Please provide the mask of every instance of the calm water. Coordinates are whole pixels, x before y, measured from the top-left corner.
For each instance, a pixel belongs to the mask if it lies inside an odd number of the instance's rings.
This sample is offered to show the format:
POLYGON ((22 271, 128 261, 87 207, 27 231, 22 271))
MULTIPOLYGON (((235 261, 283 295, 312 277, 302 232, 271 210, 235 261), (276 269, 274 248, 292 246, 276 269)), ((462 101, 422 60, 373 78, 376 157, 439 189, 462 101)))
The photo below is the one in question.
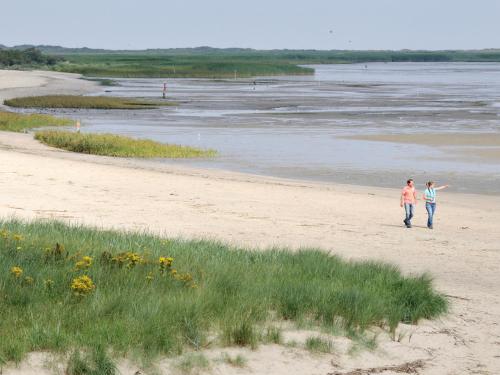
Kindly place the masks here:
MULTIPOLYGON (((168 80, 168 97, 179 106, 145 111, 78 112, 86 132, 110 132, 170 142, 217 149, 221 155, 214 160, 179 162, 201 167, 217 168, 290 178, 343 182, 367 185, 398 186, 409 176, 414 176, 421 183, 430 178, 451 183, 455 191, 500 193, 500 167, 497 162, 461 156, 460 150, 416 145, 350 140, 343 136, 375 133, 500 132, 500 64, 480 63, 374 63, 366 64, 315 66, 317 75, 308 77, 261 78, 254 80, 210 80, 188 79, 168 80)), ((123 79, 118 87, 111 87, 105 95, 160 97, 164 79, 123 79)))

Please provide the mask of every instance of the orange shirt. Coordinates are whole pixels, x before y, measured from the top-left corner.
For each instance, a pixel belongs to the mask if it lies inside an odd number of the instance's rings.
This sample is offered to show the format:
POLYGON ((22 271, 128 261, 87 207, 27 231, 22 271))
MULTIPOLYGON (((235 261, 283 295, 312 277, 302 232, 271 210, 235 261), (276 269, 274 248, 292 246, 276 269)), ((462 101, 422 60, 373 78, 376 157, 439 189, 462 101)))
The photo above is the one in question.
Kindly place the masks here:
POLYGON ((407 186, 404 187, 402 191, 402 195, 404 200, 404 203, 408 203, 413 204, 415 203, 415 199, 416 193, 415 187, 411 187, 407 185, 407 186))

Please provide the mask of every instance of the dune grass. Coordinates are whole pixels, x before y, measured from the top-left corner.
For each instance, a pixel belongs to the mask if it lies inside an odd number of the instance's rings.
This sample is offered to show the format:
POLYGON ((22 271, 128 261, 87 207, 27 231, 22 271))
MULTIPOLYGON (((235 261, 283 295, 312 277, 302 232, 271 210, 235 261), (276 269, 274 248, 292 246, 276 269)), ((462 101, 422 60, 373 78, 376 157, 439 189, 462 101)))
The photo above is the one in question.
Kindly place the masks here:
POLYGON ((194 147, 171 144, 165 144, 149 140, 135 139, 123 136, 108 134, 80 133, 68 131, 48 130, 43 130, 35 133, 35 138, 41 142, 50 146, 74 152, 106 156, 121 157, 154 158, 193 158, 212 157, 216 155, 216 151, 199 149, 194 147))
POLYGON ((305 343, 305 348, 309 351, 315 353, 332 353, 333 349, 333 344, 330 340, 319 337, 311 336, 312 337, 308 337, 305 343))
POLYGON ((4 104, 12 107, 31 108, 61 108, 84 109, 148 109, 172 105, 172 103, 163 101, 148 101, 143 99, 114 97, 94 96, 64 95, 49 95, 45 96, 35 96, 9 99, 4 101, 4 104))
POLYGON ((69 119, 60 118, 49 115, 39 114, 22 114, 10 112, 0 111, 0 131, 23 132, 27 130, 35 128, 59 126, 65 126, 69 125, 73 122, 69 119))
MULTIPOLYGON (((405 276, 394 266, 375 262, 349 262, 316 249, 291 252, 284 249, 261 251, 230 247, 213 241, 166 240, 152 235, 98 230, 82 227, 72 227, 56 222, 22 222, 10 220, 0 222, 0 333, 0 362, 19 361, 30 351, 73 352, 89 353, 94 367, 111 367, 105 356, 135 355, 144 358, 153 358, 159 355, 175 355, 213 345, 257 346, 259 342, 267 342, 264 328, 270 321, 311 319, 319 326, 342 326, 353 332, 362 332, 374 325, 394 330, 399 322, 415 323, 424 318, 433 318, 447 311, 447 301, 433 290, 431 279, 427 275, 405 276)), ((73 356, 72 366, 82 366, 79 354, 73 356)))

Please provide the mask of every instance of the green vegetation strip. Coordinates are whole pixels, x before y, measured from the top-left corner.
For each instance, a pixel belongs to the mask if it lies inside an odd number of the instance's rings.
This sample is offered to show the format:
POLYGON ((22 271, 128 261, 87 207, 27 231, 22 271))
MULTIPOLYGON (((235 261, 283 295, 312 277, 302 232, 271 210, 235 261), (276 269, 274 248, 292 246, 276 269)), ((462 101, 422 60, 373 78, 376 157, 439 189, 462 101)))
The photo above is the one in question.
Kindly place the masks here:
POLYGON ((164 144, 150 140, 134 139, 128 137, 110 134, 79 133, 69 131, 44 130, 35 132, 35 138, 45 144, 58 148, 74 152, 106 156, 121 157, 156 158, 193 158, 212 157, 216 155, 216 151, 199 149, 194 147, 171 144, 164 144))
MULTIPOLYGON (((56 222, 37 222, 27 223, 12 220, 0 222, 0 333, 0 361, 20 361, 30 351, 66 352, 79 349, 109 368, 109 363, 102 358, 103 352, 117 356, 134 353, 147 359, 160 355, 176 355, 187 349, 199 349, 211 345, 257 345, 262 339, 265 327, 273 321, 286 320, 297 322, 307 320, 314 324, 338 329, 339 325, 351 332, 359 333, 373 326, 385 327, 393 331, 399 322, 416 323, 422 318, 433 319, 447 310, 447 301, 433 289, 431 280, 427 275, 403 276, 397 267, 376 262, 350 262, 316 249, 293 252, 282 249, 259 251, 231 247, 212 241, 167 240, 147 234, 102 231, 81 227, 72 227, 56 222)), ((320 344, 310 341, 309 346, 323 350, 320 344)))
POLYGON ((5 100, 4 104, 12 107, 33 108, 70 108, 93 109, 148 109, 172 105, 170 102, 150 101, 141 99, 131 98, 108 97, 94 96, 55 95, 39 96, 17 98, 5 100))
MULTIPOLYGON (((326 51, 304 50, 280 50, 264 51, 245 49, 222 49, 201 48, 195 49, 152 50, 146 51, 99 51, 82 53, 82 50, 61 50, 57 52, 65 61, 55 65, 52 69, 65 72, 78 73, 92 77, 160 77, 181 78, 185 77, 216 78, 240 78, 260 76, 293 75, 301 75, 314 74, 314 69, 302 65, 313 64, 359 63, 376 62, 439 62, 462 61, 484 62, 500 61, 500 50, 466 51, 346 51, 338 50, 326 51)), ((47 51, 53 53, 57 51, 47 51)))
POLYGON ((0 131, 22 132, 31 129, 35 128, 59 126, 66 126, 72 123, 70 119, 58 118, 50 115, 34 114, 22 114, 0 111, 0 131))
POLYGON ((500 62, 500 49, 473 50, 446 50, 442 51, 408 50, 395 51, 385 50, 367 51, 339 50, 257 50, 236 48, 218 49, 207 47, 179 49, 159 49, 136 51, 119 51, 82 48, 75 49, 51 46, 40 46, 36 48, 22 49, 27 47, 22 46, 12 49, 0 49, 0 67, 19 68, 37 67, 82 74, 88 77, 169 77, 175 78, 190 77, 219 78, 250 77, 261 76, 314 74, 314 69, 302 66, 308 64, 321 64, 387 62, 500 62))

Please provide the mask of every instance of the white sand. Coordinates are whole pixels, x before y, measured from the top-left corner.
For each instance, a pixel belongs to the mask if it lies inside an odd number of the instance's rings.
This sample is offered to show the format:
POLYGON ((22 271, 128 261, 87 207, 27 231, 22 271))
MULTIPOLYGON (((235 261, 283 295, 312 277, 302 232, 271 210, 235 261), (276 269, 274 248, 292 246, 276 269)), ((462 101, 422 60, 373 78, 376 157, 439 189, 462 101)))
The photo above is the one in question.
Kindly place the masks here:
POLYGON ((99 91, 98 83, 79 79, 82 75, 74 74, 40 71, 22 71, 0 70, 0 109, 3 105, 3 101, 10 98, 26 96, 57 94, 63 95, 82 94, 99 91))
MULTIPOLYGON (((291 247, 316 246, 351 259, 375 259, 397 264, 407 273, 428 271, 434 276, 438 289, 451 297, 451 313, 439 321, 426 321, 416 326, 401 326, 402 342, 393 342, 384 333, 379 336, 379 348, 374 352, 363 352, 355 357, 348 354, 350 342, 343 338, 334 338, 336 352, 331 355, 312 356, 303 350, 272 345, 264 346, 253 352, 245 349, 230 349, 230 353, 243 352, 249 361, 247 368, 241 370, 215 363, 212 372, 223 374, 311 374, 344 373, 355 368, 381 367, 423 360, 425 368, 417 370, 419 374, 500 374, 500 295, 497 289, 500 284, 500 198, 494 197, 455 194, 451 192, 440 192, 435 231, 425 229, 425 209, 419 204, 414 229, 405 229, 402 224, 403 213, 399 206, 399 190, 336 185, 274 179, 234 173, 199 170, 62 152, 40 145, 25 134, 0 133, 0 217, 51 218, 109 228, 152 231, 170 236, 209 237, 237 244, 260 247, 282 245, 291 247)), ((42 355, 33 355, 21 368, 4 370, 4 374, 44 374, 42 355)), ((289 331, 287 336, 302 342, 309 333, 289 331)), ((136 369, 126 361, 120 366, 124 374, 133 374, 136 369)), ((170 372, 171 359, 159 364, 166 374, 170 372)), ((210 358, 219 356, 222 350, 206 352, 210 358)))

